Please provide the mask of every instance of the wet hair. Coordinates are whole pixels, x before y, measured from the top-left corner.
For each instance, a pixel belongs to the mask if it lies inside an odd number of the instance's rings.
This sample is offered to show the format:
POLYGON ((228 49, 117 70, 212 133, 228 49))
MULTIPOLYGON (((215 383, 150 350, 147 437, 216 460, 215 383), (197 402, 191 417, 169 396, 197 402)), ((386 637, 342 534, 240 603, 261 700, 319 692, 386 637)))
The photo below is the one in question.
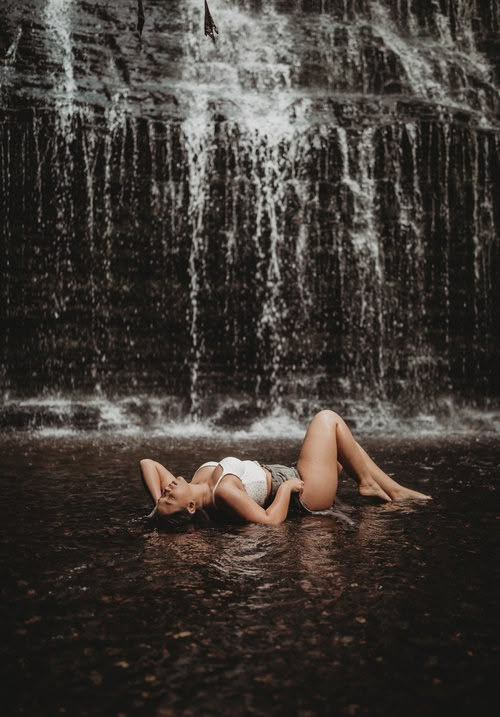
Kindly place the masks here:
POLYGON ((154 522, 159 529, 169 532, 174 532, 194 529, 198 527, 202 527, 211 523, 210 519, 205 510, 199 508, 192 514, 187 508, 183 508, 173 513, 167 514, 161 514, 157 509, 156 505, 152 512, 146 517, 150 522, 154 522))
POLYGON ((174 531, 186 529, 195 524, 195 513, 190 513, 187 508, 184 508, 171 514, 162 514, 156 511, 156 521, 159 528, 169 531, 174 531))
MULTIPOLYGON (((183 508, 173 513, 167 514, 161 514, 158 510, 158 505, 161 500, 166 494, 166 489, 162 489, 161 495, 152 511, 144 518, 146 522, 155 524, 160 529, 172 532, 185 530, 208 525, 212 523, 207 513, 204 509, 198 508, 194 513, 190 513, 187 508, 183 508)), ((150 491, 146 483, 141 466, 140 475, 145 489, 150 491)))

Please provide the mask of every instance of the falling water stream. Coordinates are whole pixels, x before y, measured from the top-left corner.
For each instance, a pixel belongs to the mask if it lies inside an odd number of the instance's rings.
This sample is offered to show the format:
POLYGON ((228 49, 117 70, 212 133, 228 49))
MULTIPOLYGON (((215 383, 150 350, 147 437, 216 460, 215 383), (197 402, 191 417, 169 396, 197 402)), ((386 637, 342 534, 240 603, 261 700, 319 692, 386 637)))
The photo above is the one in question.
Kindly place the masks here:
POLYGON ((420 9, 396 2, 214 2, 211 7, 221 29, 215 44, 202 34, 201 2, 149 3, 142 38, 135 31, 134 5, 34 0, 4 7, 0 129, 2 281, 2 422, 51 428, 69 421, 70 404, 74 428, 95 426, 96 407, 121 404, 122 427, 139 425, 134 406, 156 428, 178 419, 246 424, 277 413, 301 420, 322 405, 333 405, 361 422, 384 414, 387 426, 433 416, 436 424, 457 425, 495 407, 498 394, 498 288, 493 279, 498 260, 498 94, 490 36, 499 23, 494 3, 423 3, 420 9))

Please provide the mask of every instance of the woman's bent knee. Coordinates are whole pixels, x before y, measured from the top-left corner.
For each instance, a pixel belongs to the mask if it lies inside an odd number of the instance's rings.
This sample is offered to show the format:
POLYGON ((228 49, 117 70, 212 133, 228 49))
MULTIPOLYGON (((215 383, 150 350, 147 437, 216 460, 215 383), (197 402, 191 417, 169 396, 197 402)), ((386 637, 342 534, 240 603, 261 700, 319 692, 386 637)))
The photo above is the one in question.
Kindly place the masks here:
POLYGON ((323 409, 316 414, 315 418, 327 424, 332 426, 337 424, 343 420, 340 415, 329 409, 323 409))

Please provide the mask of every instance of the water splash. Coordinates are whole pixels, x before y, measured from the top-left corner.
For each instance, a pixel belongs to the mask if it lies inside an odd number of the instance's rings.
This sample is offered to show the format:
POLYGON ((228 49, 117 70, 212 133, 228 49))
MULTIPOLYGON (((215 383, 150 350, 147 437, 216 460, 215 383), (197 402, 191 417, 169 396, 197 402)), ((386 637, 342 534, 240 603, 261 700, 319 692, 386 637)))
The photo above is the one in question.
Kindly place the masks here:
POLYGON ((54 57, 57 63, 62 66, 63 75, 57 91, 60 115, 67 127, 71 128, 71 117, 73 113, 77 87, 74 70, 72 38, 72 10, 73 0, 48 0, 45 9, 45 18, 47 25, 49 46, 47 55, 54 57))
MULTIPOLYGON (((235 446, 262 439, 275 441, 277 445, 294 443, 300 445, 313 412, 299 416, 281 409, 276 409, 244 425, 222 426, 217 421, 217 414, 213 419, 175 418, 175 397, 159 399, 153 396, 138 395, 114 400, 93 395, 81 398, 57 396, 23 400, 4 399, 0 412, 2 424, 16 416, 17 432, 23 433, 27 431, 34 437, 62 438, 72 435, 102 440, 141 437, 175 440, 182 440, 206 438, 234 442, 235 446)), ((481 411, 459 406, 451 398, 441 404, 441 414, 420 412, 412 416, 402 416, 391 403, 376 401, 371 403, 346 401, 334 407, 345 417, 356 436, 374 436, 381 435, 405 438, 473 437, 477 435, 483 438, 500 434, 500 412, 494 409, 481 411)), ((223 406, 219 406, 219 416, 224 410, 223 406)))

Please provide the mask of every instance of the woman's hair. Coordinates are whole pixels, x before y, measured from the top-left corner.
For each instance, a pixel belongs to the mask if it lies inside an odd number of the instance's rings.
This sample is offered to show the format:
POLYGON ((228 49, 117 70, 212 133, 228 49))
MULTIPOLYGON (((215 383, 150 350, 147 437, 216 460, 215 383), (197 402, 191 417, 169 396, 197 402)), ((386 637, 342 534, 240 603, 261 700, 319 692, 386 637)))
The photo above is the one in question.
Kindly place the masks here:
POLYGON ((146 518, 151 521, 155 522, 157 527, 162 530, 170 532, 180 531, 197 527, 202 527, 211 523, 208 515, 205 510, 199 508, 192 514, 187 508, 183 508, 173 513, 167 514, 163 514, 158 511, 158 503, 153 510, 146 518))
POLYGON ((168 514, 162 514, 156 511, 156 520, 158 527, 168 531, 182 530, 193 524, 196 513, 190 513, 187 508, 182 508, 181 510, 168 514))

